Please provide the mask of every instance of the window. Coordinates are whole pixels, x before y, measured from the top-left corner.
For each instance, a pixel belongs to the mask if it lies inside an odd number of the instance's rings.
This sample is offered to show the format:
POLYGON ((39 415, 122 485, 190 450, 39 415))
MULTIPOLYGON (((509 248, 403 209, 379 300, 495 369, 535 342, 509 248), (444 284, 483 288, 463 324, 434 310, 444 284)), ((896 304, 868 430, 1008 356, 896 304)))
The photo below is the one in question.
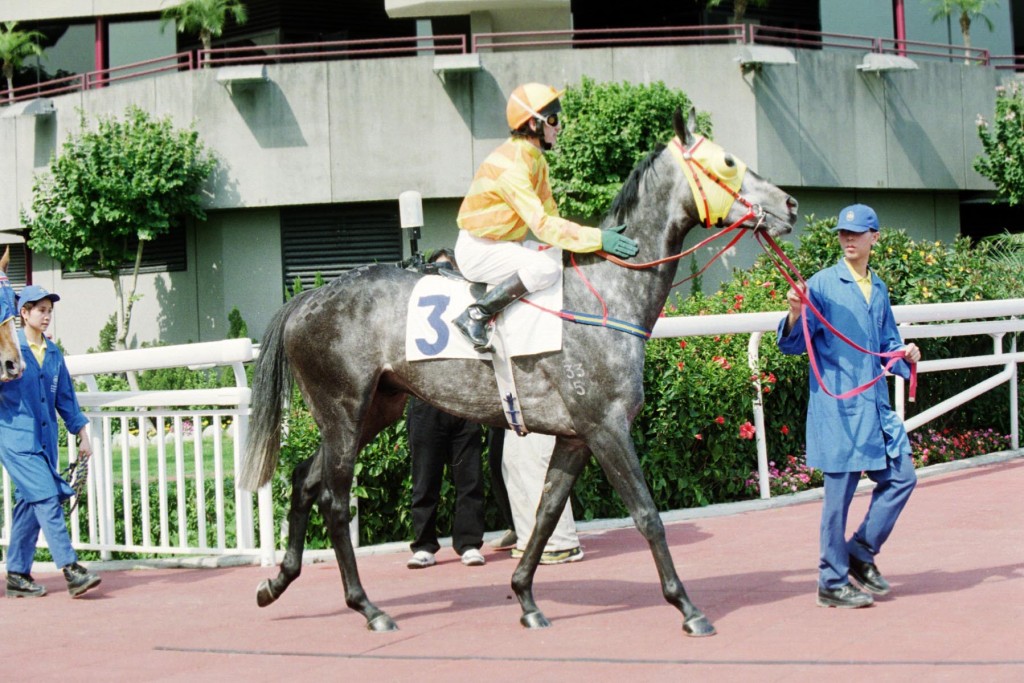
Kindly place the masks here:
POLYGON ((281 213, 284 286, 291 289, 296 278, 300 280, 304 289, 311 288, 318 273, 326 281, 330 281, 348 270, 373 263, 397 263, 404 257, 397 202, 368 202, 364 203, 284 207, 281 213))
MULTIPOLYGON (((187 271, 187 239, 185 226, 180 224, 174 224, 168 232, 147 243, 144 248, 140 269, 140 273, 149 273, 183 271, 187 271)), ((84 265, 79 269, 74 271, 63 268, 63 278, 90 277, 88 265, 84 265)), ((129 240, 128 248, 133 254, 138 244, 138 239, 132 236, 129 240)), ((121 264, 125 268, 133 268, 134 260, 121 264)))

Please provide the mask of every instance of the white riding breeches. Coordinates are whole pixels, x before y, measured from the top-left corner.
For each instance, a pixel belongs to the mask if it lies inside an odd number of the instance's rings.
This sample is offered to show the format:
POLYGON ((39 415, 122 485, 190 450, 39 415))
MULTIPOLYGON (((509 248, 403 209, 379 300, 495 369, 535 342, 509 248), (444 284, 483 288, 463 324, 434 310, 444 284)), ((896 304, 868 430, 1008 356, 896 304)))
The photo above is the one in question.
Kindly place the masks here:
POLYGON ((556 282, 561 274, 560 265, 539 251, 540 243, 529 241, 519 242, 494 240, 477 237, 461 229, 455 245, 455 256, 458 267, 462 274, 471 281, 498 284, 516 273, 529 292, 535 292, 548 287, 556 282))
MULTIPOLYGON (((520 437, 506 430, 502 463, 502 473, 508 494, 519 550, 524 550, 535 524, 536 515, 555 441, 555 436, 533 433, 520 437)), ((571 501, 567 500, 565 506, 552 534, 543 550, 547 552, 569 550, 580 546, 573 517, 571 501)))

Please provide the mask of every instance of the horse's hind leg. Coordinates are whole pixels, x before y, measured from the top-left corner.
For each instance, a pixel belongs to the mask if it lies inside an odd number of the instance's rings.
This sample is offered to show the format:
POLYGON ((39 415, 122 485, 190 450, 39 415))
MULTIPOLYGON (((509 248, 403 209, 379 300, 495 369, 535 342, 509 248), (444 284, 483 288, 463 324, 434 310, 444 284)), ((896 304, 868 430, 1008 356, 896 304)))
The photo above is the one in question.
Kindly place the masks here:
POLYGON ((288 519, 288 545, 286 553, 281 563, 278 576, 272 579, 262 581, 257 590, 257 602, 260 607, 266 607, 278 599, 292 582, 300 575, 307 527, 312 506, 321 490, 320 459, 322 454, 319 450, 314 455, 296 465, 292 474, 292 489, 288 519))
POLYGON ((659 575, 665 600, 678 608, 684 616, 683 631, 692 636, 707 636, 715 634, 715 629, 709 620, 690 600, 676 572, 666 539, 664 527, 644 478, 628 428, 620 430, 605 429, 589 438, 596 458, 629 511, 639 531, 649 543, 659 575))
MULTIPOLYGON (((572 487, 590 456, 590 452, 584 444, 560 438, 555 442, 535 520, 534 528, 528 541, 522 558, 514 571, 511 584, 523 611, 519 623, 528 628, 543 628, 551 625, 535 602, 532 589, 535 573, 544 549, 557 524, 568 499, 572 487)), ((519 438, 508 435, 508 439, 519 438)))

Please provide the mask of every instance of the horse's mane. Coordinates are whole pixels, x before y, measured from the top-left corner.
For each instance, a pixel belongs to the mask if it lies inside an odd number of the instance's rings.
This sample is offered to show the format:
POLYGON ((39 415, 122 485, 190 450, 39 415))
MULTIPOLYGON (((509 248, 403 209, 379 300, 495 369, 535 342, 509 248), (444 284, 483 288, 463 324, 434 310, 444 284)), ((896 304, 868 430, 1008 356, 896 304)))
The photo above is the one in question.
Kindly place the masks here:
POLYGON ((632 171, 620 190, 613 200, 610 213, 616 222, 623 222, 625 217, 638 203, 641 183, 646 173, 651 170, 655 160, 665 148, 664 144, 659 143, 632 171))

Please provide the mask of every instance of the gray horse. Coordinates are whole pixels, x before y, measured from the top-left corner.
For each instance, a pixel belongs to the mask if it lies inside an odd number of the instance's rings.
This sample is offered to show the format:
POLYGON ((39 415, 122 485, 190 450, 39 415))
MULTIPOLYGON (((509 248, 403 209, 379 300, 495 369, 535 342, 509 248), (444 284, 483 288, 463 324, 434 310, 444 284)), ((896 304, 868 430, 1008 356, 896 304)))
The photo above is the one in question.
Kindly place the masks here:
MULTIPOLYGON (((405 307, 420 274, 383 264, 350 271, 322 288, 305 292, 288 302, 269 323, 255 371, 250 432, 241 480, 244 487, 252 491, 270 481, 278 462, 283 414, 294 378, 321 432, 321 450, 294 470, 289 546, 278 577, 262 583, 256 597, 261 607, 273 603, 299 574, 307 519, 313 502, 317 502, 328 528, 342 576, 347 606, 363 614, 371 631, 396 630, 395 622, 369 600, 361 584, 349 531, 351 486, 357 455, 380 431, 401 418, 408 393, 451 413, 492 427, 507 427, 491 362, 480 360, 405 360, 405 307)), ((532 584, 541 554, 577 478, 591 454, 597 459, 651 548, 666 600, 683 612, 683 632, 695 636, 713 635, 715 627, 688 597, 674 567, 661 520, 644 479, 630 434, 630 425, 642 406, 645 338, 614 330, 565 322, 561 352, 516 358, 513 369, 527 428, 557 437, 532 535, 511 580, 523 612, 520 622, 531 629, 550 625, 533 598, 532 584)), ((696 225, 729 224, 779 235, 790 232, 797 219, 797 201, 751 171, 737 174, 743 163, 695 134, 692 110, 685 126, 678 110, 673 119, 682 155, 660 146, 636 167, 615 200, 601 227, 625 223, 641 250, 627 269, 595 254, 575 255, 580 271, 605 301, 609 317, 652 330, 670 291, 684 237, 696 225), (736 182, 715 222, 708 216, 706 199, 726 186, 729 177, 736 182), (696 168, 697 199, 683 170, 696 168), (692 153, 700 144, 705 154, 700 164, 692 153)), ((600 305, 586 283, 568 268, 564 280, 564 306, 568 311, 600 311, 600 305)))

